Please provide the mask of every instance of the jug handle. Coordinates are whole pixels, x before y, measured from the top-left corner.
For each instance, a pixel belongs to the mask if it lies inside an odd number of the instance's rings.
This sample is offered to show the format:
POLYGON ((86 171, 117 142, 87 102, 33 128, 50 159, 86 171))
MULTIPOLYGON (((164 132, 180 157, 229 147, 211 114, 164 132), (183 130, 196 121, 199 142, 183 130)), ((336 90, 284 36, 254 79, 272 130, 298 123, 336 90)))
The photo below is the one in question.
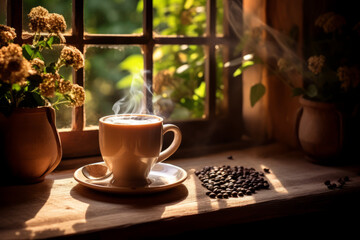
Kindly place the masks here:
POLYGON ((299 130, 300 120, 303 113, 303 107, 301 106, 298 110, 297 112, 295 126, 295 132, 296 140, 298 145, 302 150, 302 148, 299 137, 299 130))
POLYGON ((62 147, 59 134, 56 127, 56 123, 55 112, 54 108, 50 107, 46 107, 46 112, 48 120, 54 133, 57 146, 57 156, 56 160, 52 163, 46 171, 47 172, 43 173, 42 177, 45 176, 53 171, 59 164, 61 160, 62 156, 62 147))

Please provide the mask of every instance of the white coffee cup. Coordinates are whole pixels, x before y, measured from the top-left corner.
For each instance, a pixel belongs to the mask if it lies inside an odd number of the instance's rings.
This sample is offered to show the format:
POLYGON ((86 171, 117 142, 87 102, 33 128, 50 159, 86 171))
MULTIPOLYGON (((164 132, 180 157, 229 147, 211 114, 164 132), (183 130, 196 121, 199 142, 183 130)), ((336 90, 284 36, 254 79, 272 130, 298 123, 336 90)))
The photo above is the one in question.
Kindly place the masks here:
POLYGON ((99 140, 101 155, 106 164, 113 175, 112 185, 129 187, 134 186, 143 186, 149 184, 148 176, 152 168, 155 164, 163 161, 175 153, 181 143, 182 136, 179 128, 172 124, 163 124, 163 119, 157 116, 142 114, 120 114, 102 117, 99 121, 99 140), (174 133, 174 139, 168 148, 161 152, 163 141, 163 135, 170 130, 174 133))

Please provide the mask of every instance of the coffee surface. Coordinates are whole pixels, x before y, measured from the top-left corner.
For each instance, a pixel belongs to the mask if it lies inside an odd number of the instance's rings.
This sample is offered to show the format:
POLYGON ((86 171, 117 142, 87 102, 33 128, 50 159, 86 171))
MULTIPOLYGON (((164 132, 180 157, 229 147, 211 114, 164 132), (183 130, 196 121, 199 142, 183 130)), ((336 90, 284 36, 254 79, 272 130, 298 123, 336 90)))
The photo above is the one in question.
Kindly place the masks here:
POLYGON ((153 123, 160 122, 160 119, 156 117, 133 115, 135 116, 127 115, 125 116, 112 116, 105 119, 104 120, 105 123, 108 123, 122 125, 140 125, 153 123))

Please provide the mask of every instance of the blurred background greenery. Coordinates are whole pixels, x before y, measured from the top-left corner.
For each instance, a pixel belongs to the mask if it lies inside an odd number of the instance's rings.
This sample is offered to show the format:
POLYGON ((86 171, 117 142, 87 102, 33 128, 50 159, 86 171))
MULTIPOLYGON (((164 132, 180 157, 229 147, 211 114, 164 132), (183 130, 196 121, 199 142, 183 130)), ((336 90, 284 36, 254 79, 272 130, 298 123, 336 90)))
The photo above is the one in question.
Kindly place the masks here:
MULTIPOLYGON (((153 72, 153 101, 155 113, 164 117, 169 120, 180 120, 204 118, 206 85, 204 80, 205 74, 205 46, 199 45, 157 45, 154 49, 153 57, 154 61, 153 72)), ((129 99, 130 89, 142 92, 143 76, 143 61, 142 46, 128 45, 92 45, 85 48, 85 78, 86 100, 85 106, 86 126, 98 125, 98 119, 102 116, 114 113, 112 109, 114 103, 120 99, 126 104, 129 99)), ((101 4, 96 0, 84 0, 84 23, 86 34, 142 34, 143 0, 102 0, 101 4)), ((153 0, 154 13, 153 24, 154 34, 159 35, 191 36, 195 37, 204 36, 206 29, 206 0, 153 0)), ((28 24, 27 15, 32 7, 43 6, 51 12, 62 14, 67 22, 67 32, 71 34, 71 0, 23 0, 23 30, 28 32, 28 24)), ((217 46, 216 56, 217 64, 217 112, 221 113, 223 100, 222 63, 221 46, 217 46)), ((57 114, 57 127, 62 128, 71 127, 71 109, 62 108, 57 114)), ((223 12, 222 0, 217 0, 216 33, 222 35, 223 12)), ((6 13, 3 6, 6 1, 1 0, 0 23, 4 24, 6 20, 6 13)), ((71 79, 71 72, 65 70, 62 74, 71 79)), ((124 108, 120 108, 120 112, 125 112, 124 108)))

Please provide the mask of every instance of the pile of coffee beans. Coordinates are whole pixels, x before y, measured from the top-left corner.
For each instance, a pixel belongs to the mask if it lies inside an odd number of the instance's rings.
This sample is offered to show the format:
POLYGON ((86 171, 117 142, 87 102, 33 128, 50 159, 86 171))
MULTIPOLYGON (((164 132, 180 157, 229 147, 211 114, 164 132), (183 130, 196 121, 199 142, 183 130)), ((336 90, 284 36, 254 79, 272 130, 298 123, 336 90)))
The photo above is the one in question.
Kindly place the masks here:
MULTIPOLYGON (((246 168, 242 166, 236 166, 232 167, 228 165, 219 166, 206 166, 199 171, 195 171, 195 174, 199 179, 204 187, 208 190, 206 193, 209 197, 214 198, 242 197, 245 195, 251 195, 262 189, 268 189, 269 185, 268 181, 264 179, 264 172, 259 172, 252 168, 246 168)), ((265 172, 269 173, 271 171, 267 168, 265 172)))
POLYGON ((340 178, 337 180, 337 184, 336 182, 332 182, 329 180, 324 181, 324 183, 329 189, 342 188, 344 187, 342 186, 344 186, 346 182, 350 181, 349 177, 348 176, 344 176, 346 177, 340 178))

